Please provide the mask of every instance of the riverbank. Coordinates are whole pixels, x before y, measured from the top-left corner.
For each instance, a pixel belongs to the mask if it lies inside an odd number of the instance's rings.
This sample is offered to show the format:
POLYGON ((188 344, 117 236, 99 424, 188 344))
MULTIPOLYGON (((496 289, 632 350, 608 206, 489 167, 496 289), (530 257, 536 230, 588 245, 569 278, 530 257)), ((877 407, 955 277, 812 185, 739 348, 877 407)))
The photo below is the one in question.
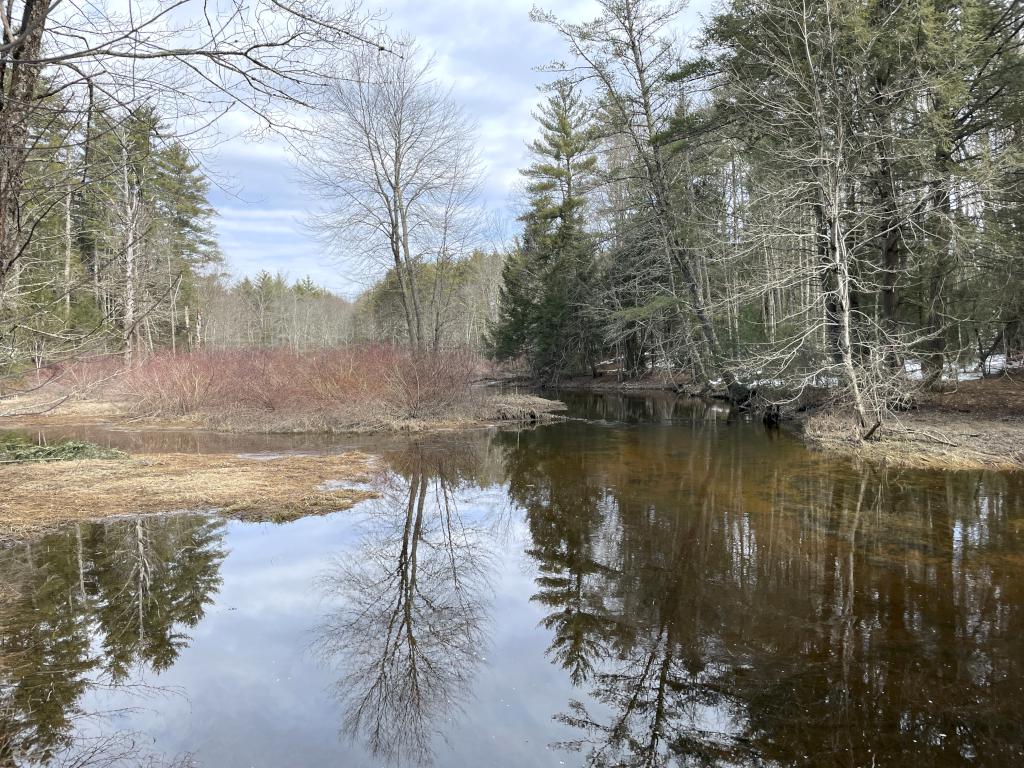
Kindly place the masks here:
MULTIPOLYGON (((559 380, 554 388, 569 391, 594 392, 638 392, 672 392, 682 394, 698 394, 697 388, 690 384, 689 377, 668 371, 661 370, 649 372, 642 377, 620 380, 614 373, 597 376, 582 376, 559 380)), ((536 382, 532 382, 527 378, 522 377, 509 380, 509 383, 517 383, 527 386, 536 386, 536 382)))
MULTIPOLYGON (((38 449, 26 460, 0 461, 0 542, 26 538, 68 522, 179 510, 212 510, 246 519, 282 521, 304 515, 343 510, 373 494, 351 486, 367 482, 373 458, 361 453, 316 456, 282 455, 269 458, 219 454, 146 452, 81 458, 49 455, 50 450, 38 449)), ((6 417, 0 419, 0 431, 86 427, 137 432, 208 430, 250 434, 329 433, 375 434, 440 432, 498 424, 535 424, 558 419, 563 403, 530 395, 481 392, 475 398, 461 398, 458 407, 438 412, 435 418, 404 418, 383 413, 371 419, 351 420, 349 410, 319 410, 195 412, 185 416, 140 416, 132 401, 60 396, 44 391, 4 401, 6 417)))
POLYGON ((799 423, 800 433, 811 447, 902 467, 949 470, 987 470, 1024 471, 1024 421, 1009 422, 930 412, 909 412, 891 420, 869 441, 857 441, 854 419, 830 414, 814 414, 799 423))
POLYGON ((186 510, 208 510, 243 519, 283 522, 300 516, 344 510, 376 494, 360 486, 369 482, 377 459, 360 451, 335 455, 291 455, 260 457, 208 454, 144 454, 122 459, 93 459, 20 463, 0 468, 0 542, 26 538, 66 523, 129 515, 186 510))
MULTIPOLYGON (((23 538, 67 522, 115 516, 201 508, 254 519, 284 520, 297 516, 345 509, 370 494, 365 488, 374 460, 365 454, 247 456, 243 454, 180 453, 180 447, 130 449, 131 457, 79 458, 68 461, 33 461, 0 465, 0 540, 23 538)), ((939 469, 1024 470, 1024 377, 1005 377, 963 383, 953 391, 922 396, 916 409, 895 415, 866 443, 852 419, 818 405, 789 415, 789 422, 812 448, 894 465, 939 469)), ((201 414, 172 418, 138 417, 121 402, 72 398, 46 411, 38 398, 21 400, 24 412, 0 421, 0 430, 65 427, 72 438, 76 426, 170 435, 183 429, 198 432, 206 427, 201 414)), ((387 426, 364 424, 364 432, 398 433, 452 430, 489 423, 537 422, 557 417, 560 402, 527 394, 481 393, 481 409, 470 417, 442 421, 404 420, 387 426)), ((238 432, 257 433, 249 419, 238 432)))
POLYGON ((862 432, 851 416, 818 408, 795 414, 796 424, 805 440, 813 447, 901 466, 953 470, 959 469, 1024 470, 1024 375, 1016 374, 959 383, 947 391, 921 394, 914 408, 894 415, 868 441, 858 440, 858 434, 862 432))
MULTIPOLYGON (((864 430, 857 425, 852 415, 830 408, 825 390, 806 393, 801 402, 779 409, 778 418, 793 428, 811 448, 906 467, 951 470, 965 469, 1024 470, 1024 374, 1015 373, 957 383, 946 391, 920 393, 913 408, 890 417, 868 441, 860 440, 864 430)), ((632 394, 672 392, 682 396, 709 396, 725 400, 726 392, 702 393, 678 375, 659 370, 637 380, 619 381, 612 377, 582 377, 560 382, 558 388, 569 391, 632 394)))

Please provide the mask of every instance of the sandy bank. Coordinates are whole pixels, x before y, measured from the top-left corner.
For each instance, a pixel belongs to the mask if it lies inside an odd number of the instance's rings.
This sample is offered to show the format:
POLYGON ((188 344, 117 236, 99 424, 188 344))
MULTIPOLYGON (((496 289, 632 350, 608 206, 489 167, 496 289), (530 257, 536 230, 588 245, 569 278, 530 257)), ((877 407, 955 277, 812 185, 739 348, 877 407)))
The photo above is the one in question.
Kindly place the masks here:
POLYGON ((802 414, 799 420, 803 435, 812 446, 903 466, 946 469, 1024 470, 1024 376, 1017 374, 960 383, 946 391, 921 394, 914 409, 892 415, 870 441, 859 441, 852 418, 821 412, 802 414))
POLYGON ((963 469, 1024 470, 1024 420, 996 420, 960 415, 923 411, 901 414, 869 441, 859 441, 856 437, 857 430, 852 419, 828 414, 815 414, 803 421, 801 427, 803 436, 812 447, 900 466, 952 470, 963 469))

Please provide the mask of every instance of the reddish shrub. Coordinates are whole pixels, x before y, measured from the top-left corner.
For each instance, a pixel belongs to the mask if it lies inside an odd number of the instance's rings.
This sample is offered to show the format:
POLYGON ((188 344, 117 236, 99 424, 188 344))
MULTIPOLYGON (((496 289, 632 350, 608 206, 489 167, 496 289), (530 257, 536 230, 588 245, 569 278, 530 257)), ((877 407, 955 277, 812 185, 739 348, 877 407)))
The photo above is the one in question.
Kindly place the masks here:
POLYGON ((392 407, 408 417, 421 418, 440 415, 465 401, 474 377, 476 360, 471 354, 461 352, 421 353, 403 351, 392 360, 385 370, 386 380, 385 400, 392 407))
POLYGON ((122 356, 117 354, 99 354, 53 364, 38 371, 34 374, 38 383, 51 381, 60 386, 77 391, 82 391, 104 386, 124 372, 122 356))
POLYGON ((345 420, 370 421, 386 418, 414 418, 439 417, 469 400, 478 361, 473 355, 460 350, 435 353, 416 352, 387 345, 354 345, 301 354, 287 349, 242 349, 158 354, 119 377, 113 391, 134 400, 140 412, 156 415, 185 415, 199 412, 222 416, 254 412, 338 416, 345 420))

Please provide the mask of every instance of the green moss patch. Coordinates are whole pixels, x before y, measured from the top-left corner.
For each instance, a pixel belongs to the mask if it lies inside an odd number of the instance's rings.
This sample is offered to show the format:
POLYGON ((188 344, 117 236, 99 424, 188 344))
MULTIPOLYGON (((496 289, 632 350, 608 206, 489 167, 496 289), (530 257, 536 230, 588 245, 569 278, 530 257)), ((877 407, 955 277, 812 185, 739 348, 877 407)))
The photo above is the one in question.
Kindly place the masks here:
POLYGON ((0 463, 7 464, 41 461, 63 461, 85 459, 126 459, 127 454, 119 450, 102 447, 89 442, 70 440, 45 445, 37 444, 18 434, 0 434, 0 463))

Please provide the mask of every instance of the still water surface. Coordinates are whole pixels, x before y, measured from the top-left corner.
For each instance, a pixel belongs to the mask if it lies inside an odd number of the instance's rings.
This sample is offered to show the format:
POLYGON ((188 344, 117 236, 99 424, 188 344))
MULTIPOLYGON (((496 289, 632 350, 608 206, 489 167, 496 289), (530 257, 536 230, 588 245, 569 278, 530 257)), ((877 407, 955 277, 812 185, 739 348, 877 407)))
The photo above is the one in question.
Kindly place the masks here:
MULTIPOLYGON (((0 766, 68 765, 337 766, 655 766, 659 765, 1018 766, 1024 752, 1024 475, 913 472, 823 457, 786 435, 734 417, 722 406, 662 397, 566 396, 578 420, 520 432, 486 431, 357 443, 382 454, 379 497, 351 511, 282 525, 240 523, 199 515, 153 517, 77 526, 0 554, 0 766)), ((193 441, 177 450, 334 450, 349 445, 331 439, 108 435, 104 442, 139 447, 139 440, 193 441)))

